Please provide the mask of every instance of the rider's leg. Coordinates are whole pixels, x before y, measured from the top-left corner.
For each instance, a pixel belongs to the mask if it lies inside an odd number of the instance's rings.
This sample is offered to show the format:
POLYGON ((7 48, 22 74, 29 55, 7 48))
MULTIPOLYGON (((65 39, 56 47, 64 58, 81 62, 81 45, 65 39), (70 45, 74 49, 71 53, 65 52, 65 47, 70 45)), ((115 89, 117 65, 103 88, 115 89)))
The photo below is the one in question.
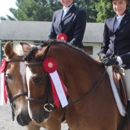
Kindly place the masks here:
POLYGON ((125 72, 124 75, 124 80, 126 88, 127 98, 128 99, 127 112, 130 120, 130 69, 127 69, 123 71, 125 72))

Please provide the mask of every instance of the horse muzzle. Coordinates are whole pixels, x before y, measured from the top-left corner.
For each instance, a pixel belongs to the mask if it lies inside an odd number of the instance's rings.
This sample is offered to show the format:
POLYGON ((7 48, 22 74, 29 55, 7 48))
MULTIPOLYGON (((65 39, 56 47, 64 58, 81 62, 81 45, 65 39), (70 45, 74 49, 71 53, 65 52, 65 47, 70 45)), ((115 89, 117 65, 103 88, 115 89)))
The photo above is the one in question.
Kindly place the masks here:
POLYGON ((28 125, 31 121, 31 120, 28 114, 21 114, 23 113, 19 114, 16 118, 17 121, 19 125, 24 126, 28 125))

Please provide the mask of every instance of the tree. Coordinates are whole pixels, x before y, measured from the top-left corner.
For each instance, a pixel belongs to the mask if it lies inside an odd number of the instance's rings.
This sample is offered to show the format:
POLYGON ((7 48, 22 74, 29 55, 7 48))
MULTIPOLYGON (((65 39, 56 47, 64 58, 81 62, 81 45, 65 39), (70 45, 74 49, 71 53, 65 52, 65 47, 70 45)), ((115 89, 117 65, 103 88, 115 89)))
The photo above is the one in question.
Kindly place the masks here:
POLYGON ((109 17, 113 17, 115 13, 114 12, 112 8, 112 3, 111 5, 110 1, 106 0, 97 0, 99 1, 95 3, 95 7, 98 13, 97 14, 96 22, 105 22, 107 18, 108 19, 109 17))
POLYGON ((58 9, 61 8, 61 5, 58 0, 17 0, 16 4, 18 8, 17 9, 11 8, 9 9, 10 11, 14 16, 14 18, 13 18, 9 16, 8 17, 7 15, 8 19, 21 20, 36 21, 51 21, 53 12, 58 9))
MULTIPOLYGON (((8 9, 10 10, 10 12, 15 16, 13 17, 7 15, 7 17, 10 20, 14 20, 31 21, 50 21, 52 20, 52 16, 54 11, 59 9, 63 7, 59 1, 60 0, 16 0, 16 3, 17 9, 13 8, 8 9)), ((103 22, 108 18, 114 16, 114 13, 110 1, 104 0, 74 0, 75 5, 82 9, 86 11, 87 17, 87 22, 103 22)), ((0 18, 3 20, 7 19, 3 17, 2 17, 0 18)))
POLYGON ((94 3, 95 3, 95 0, 75 0, 76 5, 80 8, 81 8, 86 11, 87 17, 87 21, 90 22, 95 22, 96 20, 97 11, 96 11, 94 3))
MULTIPOLYGON (((17 0, 16 3, 17 9, 11 8, 9 9, 10 11, 14 16, 14 17, 7 15, 7 18, 10 20, 14 20, 37 21, 50 21, 52 20, 52 16, 54 11, 59 9, 63 7, 62 6, 59 1, 60 0, 17 0)), ((75 4, 80 8, 85 10, 87 15, 87 21, 90 22, 95 22, 96 20, 96 16, 97 12, 94 5, 95 0, 74 0, 75 4)))

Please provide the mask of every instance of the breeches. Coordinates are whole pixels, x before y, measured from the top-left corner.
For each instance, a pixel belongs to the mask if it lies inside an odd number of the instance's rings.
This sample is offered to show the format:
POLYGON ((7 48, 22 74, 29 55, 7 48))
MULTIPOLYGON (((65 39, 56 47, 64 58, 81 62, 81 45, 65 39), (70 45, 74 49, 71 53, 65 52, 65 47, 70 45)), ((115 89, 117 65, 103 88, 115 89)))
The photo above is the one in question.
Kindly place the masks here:
POLYGON ((130 101, 130 69, 126 69, 128 70, 124 70, 124 80, 126 88, 127 96, 127 97, 130 101))
POLYGON ((118 69, 121 74, 122 74, 124 82, 126 87, 127 99, 129 99, 130 101, 130 69, 126 69, 126 70, 121 67, 118 66, 118 69))

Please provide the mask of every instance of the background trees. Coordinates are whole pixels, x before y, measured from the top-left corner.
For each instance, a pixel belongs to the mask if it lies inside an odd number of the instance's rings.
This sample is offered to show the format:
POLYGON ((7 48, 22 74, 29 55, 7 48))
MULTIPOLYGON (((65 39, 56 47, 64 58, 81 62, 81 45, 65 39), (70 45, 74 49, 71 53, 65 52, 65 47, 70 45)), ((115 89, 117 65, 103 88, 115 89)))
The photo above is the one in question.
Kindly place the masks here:
MULTIPOLYGON (((59 1, 60 0, 16 0, 16 6, 19 8, 15 9, 16 8, 11 8, 9 9, 10 11, 14 16, 14 17, 7 15, 7 19, 12 20, 32 21, 51 21, 52 19, 53 12, 58 9, 62 8, 62 6, 59 1)), ((86 11, 87 17, 87 21, 90 22, 103 22, 109 17, 114 16, 114 13, 112 9, 111 3, 107 0, 74 0, 75 4, 80 8, 84 9, 86 11)), ((2 20, 6 20, 6 18, 2 17, 1 18, 2 20)))
POLYGON ((114 12, 112 8, 112 6, 110 2, 110 0, 109 1, 107 0, 100 0, 95 4, 95 8, 98 13, 97 14, 96 21, 99 22, 103 22, 110 17, 113 17, 114 16, 114 12))

